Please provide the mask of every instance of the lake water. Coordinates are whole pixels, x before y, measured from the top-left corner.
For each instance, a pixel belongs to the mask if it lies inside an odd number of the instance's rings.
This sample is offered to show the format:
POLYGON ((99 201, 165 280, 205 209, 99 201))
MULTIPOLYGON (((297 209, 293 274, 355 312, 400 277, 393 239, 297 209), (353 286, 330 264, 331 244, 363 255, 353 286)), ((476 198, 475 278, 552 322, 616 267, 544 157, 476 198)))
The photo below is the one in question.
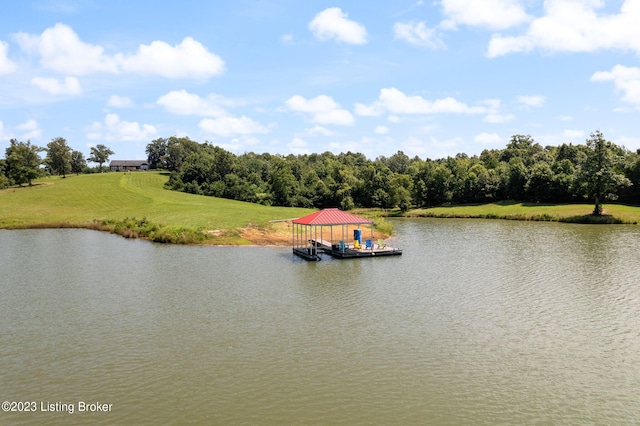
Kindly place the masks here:
POLYGON ((192 247, 161 245, 87 230, 46 230, 0 231, 0 400, 37 403, 36 412, 0 412, 1 424, 364 424, 635 424, 640 423, 640 226, 596 226, 498 221, 425 219, 394 221, 399 234, 388 243, 403 248, 403 255, 395 257, 307 262, 291 255, 291 248, 257 247, 192 247))

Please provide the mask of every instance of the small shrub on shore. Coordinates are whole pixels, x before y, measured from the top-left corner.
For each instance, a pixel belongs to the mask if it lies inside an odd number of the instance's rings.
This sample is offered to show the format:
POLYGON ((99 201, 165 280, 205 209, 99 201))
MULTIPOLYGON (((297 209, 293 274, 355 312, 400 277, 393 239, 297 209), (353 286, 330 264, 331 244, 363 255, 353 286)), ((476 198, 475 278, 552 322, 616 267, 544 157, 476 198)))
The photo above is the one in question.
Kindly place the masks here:
POLYGON ((113 233, 128 238, 141 238, 160 243, 183 244, 197 244, 205 242, 212 238, 201 230, 179 227, 164 226, 150 222, 146 218, 138 219, 134 217, 119 221, 112 219, 94 222, 89 228, 113 233))
POLYGON ((566 223, 589 224, 624 224, 624 221, 611 215, 598 215, 589 214, 585 215, 581 215, 562 218, 558 221, 566 223))

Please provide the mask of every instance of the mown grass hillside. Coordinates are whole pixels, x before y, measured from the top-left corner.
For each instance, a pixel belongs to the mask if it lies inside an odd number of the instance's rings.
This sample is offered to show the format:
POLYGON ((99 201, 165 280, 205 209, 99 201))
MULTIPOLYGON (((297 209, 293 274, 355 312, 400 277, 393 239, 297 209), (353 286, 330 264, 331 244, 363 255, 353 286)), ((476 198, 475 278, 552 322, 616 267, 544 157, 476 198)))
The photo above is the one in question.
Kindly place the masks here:
POLYGON ((65 179, 53 177, 38 181, 33 187, 12 188, 0 191, 0 228, 67 227, 82 227, 107 230, 127 236, 138 236, 166 242, 209 242, 217 244, 247 244, 253 242, 242 235, 244 230, 252 230, 255 235, 271 227, 269 221, 297 217, 309 214, 312 210, 297 208, 273 207, 177 192, 163 189, 168 176, 155 172, 134 172, 130 173, 111 173, 70 176, 65 179))

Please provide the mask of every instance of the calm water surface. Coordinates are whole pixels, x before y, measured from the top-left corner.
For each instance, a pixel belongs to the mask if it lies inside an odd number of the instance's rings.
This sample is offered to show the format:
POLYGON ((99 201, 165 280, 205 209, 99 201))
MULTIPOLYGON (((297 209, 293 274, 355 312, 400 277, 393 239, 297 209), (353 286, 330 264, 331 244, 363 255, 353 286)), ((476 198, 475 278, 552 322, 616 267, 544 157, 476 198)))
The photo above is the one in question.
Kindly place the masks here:
POLYGON ((497 221, 429 220, 396 220, 398 235, 388 243, 404 249, 403 257, 307 262, 294 257, 290 248, 254 247, 184 247, 153 244, 86 230, 0 231, 0 400, 5 401, 37 401, 38 413, 0 413, 1 424, 434 424, 631 424, 640 423, 640 228, 633 226, 589 226, 497 221), (110 412, 78 412, 78 402, 113 404, 110 412), (74 412, 40 411, 43 404, 73 404, 74 412))

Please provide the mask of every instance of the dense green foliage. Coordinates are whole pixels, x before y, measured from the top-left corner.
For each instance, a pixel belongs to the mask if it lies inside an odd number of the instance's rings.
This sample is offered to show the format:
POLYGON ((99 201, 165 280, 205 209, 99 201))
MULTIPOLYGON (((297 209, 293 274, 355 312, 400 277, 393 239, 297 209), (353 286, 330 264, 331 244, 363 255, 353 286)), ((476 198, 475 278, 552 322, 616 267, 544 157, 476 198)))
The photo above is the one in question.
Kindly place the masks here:
POLYGON ((39 173, 39 167, 42 161, 38 153, 44 149, 37 146, 33 145, 28 141, 25 143, 12 139, 9 146, 6 150, 5 156, 6 158, 4 165, 4 174, 7 181, 11 184, 23 185, 25 183, 31 186, 32 180, 38 177, 39 173))
POLYGON ((86 159, 91 162, 98 163, 100 172, 102 172, 102 164, 107 162, 110 156, 115 153, 109 148, 102 144, 99 144, 94 147, 91 147, 90 152, 90 156, 86 159))
POLYGON ((65 176, 72 171, 72 152, 70 148, 67 144, 64 138, 59 137, 52 140, 47 146, 47 155, 45 159, 45 163, 50 169, 53 174, 65 176))
POLYGON ((625 149, 605 140, 600 132, 596 132, 585 144, 566 144, 543 147, 530 136, 514 135, 504 149, 484 150, 478 157, 462 154, 438 160, 411 158, 400 151, 389 157, 381 157, 371 160, 359 153, 282 155, 248 153, 236 155, 207 143, 197 143, 186 138, 157 139, 146 147, 152 167, 165 168, 172 172, 167 187, 180 191, 272 205, 306 207, 339 207, 345 209, 361 207, 398 208, 404 211, 408 209, 451 204, 495 202, 501 200, 517 200, 531 202, 577 202, 612 199, 634 204, 640 203, 640 154, 625 149))
POLYGON ((602 214, 601 199, 618 199, 617 190, 622 187, 630 186, 631 182, 617 167, 622 163, 622 155, 615 155, 616 147, 610 142, 606 141, 599 131, 591 135, 591 139, 587 140, 587 145, 589 152, 587 159, 581 169, 581 173, 578 177, 578 182, 582 183, 587 195, 595 200, 595 205, 593 215, 598 216, 602 214))

